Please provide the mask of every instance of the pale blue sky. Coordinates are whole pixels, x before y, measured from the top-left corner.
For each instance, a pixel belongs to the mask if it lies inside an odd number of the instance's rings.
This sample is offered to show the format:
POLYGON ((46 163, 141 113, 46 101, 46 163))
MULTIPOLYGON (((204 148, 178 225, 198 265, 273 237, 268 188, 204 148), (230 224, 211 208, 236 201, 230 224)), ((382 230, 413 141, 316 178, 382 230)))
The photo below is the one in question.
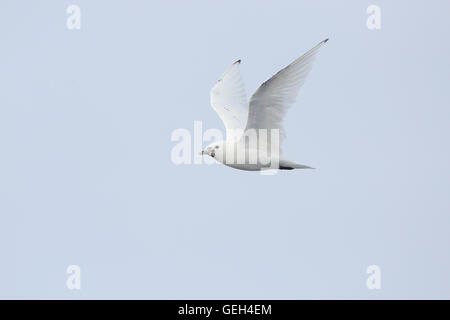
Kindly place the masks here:
POLYGON ((142 1, 70 0, 39 1, 3 0, 0 4, 0 217, 1 251, 0 298, 182 298, 286 298, 356 298, 365 299, 418 298, 450 298, 450 122, 449 1, 142 1), (270 177, 217 165, 173 165, 170 158, 172 131, 178 128, 192 129, 194 120, 202 120, 205 128, 223 128, 220 120, 209 105, 209 87, 234 60, 242 59, 241 69, 249 96, 267 78, 327 36, 331 39, 322 49, 295 105, 286 118, 287 138, 284 149, 291 159, 319 168, 314 171, 288 171, 270 177), (366 267, 373 264, 382 267, 382 290, 369 291, 366 287, 366 267), (66 289, 66 268, 73 263, 82 269, 82 287, 79 292, 66 289), (81 30, 69 31, 66 27, 66 9, 71 3, 81 6, 81 30), (381 6, 381 31, 366 29, 366 7, 372 4, 381 6))

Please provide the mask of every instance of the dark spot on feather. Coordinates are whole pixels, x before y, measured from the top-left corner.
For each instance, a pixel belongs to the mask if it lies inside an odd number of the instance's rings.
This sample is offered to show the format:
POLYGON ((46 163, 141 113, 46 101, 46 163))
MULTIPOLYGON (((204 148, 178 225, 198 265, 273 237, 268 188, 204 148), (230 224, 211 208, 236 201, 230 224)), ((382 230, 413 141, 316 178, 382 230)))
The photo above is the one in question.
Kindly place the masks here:
POLYGON ((281 170, 293 170, 294 168, 293 167, 281 166, 278 168, 281 170))

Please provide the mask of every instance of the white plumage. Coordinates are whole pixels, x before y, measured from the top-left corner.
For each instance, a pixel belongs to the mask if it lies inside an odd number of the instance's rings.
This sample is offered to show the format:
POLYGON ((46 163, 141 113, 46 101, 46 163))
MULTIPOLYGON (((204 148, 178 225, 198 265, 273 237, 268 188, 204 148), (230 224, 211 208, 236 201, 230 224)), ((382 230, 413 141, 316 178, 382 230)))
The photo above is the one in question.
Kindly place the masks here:
MULTIPOLYGON (((280 134, 280 146, 285 136, 285 131, 283 125, 283 120, 288 109, 294 104, 299 91, 311 69, 316 54, 321 46, 329 40, 326 39, 278 72, 259 87, 247 102, 246 94, 242 78, 239 71, 240 59, 231 65, 219 79, 211 90, 211 105, 224 123, 227 133, 226 141, 212 143, 201 153, 210 155, 220 162, 235 168, 246 170, 259 170, 268 166, 260 163, 251 165, 247 164, 226 163, 224 150, 231 145, 235 148, 245 148, 244 152, 249 153, 249 148, 242 139, 244 133, 253 128, 258 133, 260 129, 278 129, 280 134)), ((285 159, 278 155, 279 169, 310 168, 307 166, 301 165, 285 159)), ((250 149, 250 153, 259 151, 250 149)))

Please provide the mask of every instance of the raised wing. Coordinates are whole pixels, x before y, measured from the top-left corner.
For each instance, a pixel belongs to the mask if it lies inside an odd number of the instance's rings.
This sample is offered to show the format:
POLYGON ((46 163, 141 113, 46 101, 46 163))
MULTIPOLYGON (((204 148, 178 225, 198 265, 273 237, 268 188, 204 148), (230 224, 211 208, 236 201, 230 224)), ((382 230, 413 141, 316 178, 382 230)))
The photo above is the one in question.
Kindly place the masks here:
POLYGON ((263 83, 255 92, 250 99, 248 121, 245 129, 278 129, 280 136, 280 145, 285 136, 282 121, 289 107, 293 105, 300 89, 312 67, 313 61, 316 54, 321 46, 329 40, 327 39, 320 43, 263 83))
POLYGON ((245 128, 248 116, 248 104, 245 90, 242 78, 239 71, 240 59, 230 66, 215 84, 211 90, 210 97, 211 105, 218 114, 224 123, 227 133, 227 140, 238 139, 245 128))

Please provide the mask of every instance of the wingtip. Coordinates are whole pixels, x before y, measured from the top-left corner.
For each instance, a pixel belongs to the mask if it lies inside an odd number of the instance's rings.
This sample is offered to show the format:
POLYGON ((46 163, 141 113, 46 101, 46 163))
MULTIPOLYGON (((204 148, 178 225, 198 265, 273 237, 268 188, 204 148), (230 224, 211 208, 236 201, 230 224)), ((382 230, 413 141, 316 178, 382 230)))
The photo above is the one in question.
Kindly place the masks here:
POLYGON ((240 64, 241 63, 241 59, 240 59, 235 62, 233 63, 236 64, 240 64))
POLYGON ((326 39, 321 42, 325 43, 328 42, 329 38, 326 38, 326 39))

